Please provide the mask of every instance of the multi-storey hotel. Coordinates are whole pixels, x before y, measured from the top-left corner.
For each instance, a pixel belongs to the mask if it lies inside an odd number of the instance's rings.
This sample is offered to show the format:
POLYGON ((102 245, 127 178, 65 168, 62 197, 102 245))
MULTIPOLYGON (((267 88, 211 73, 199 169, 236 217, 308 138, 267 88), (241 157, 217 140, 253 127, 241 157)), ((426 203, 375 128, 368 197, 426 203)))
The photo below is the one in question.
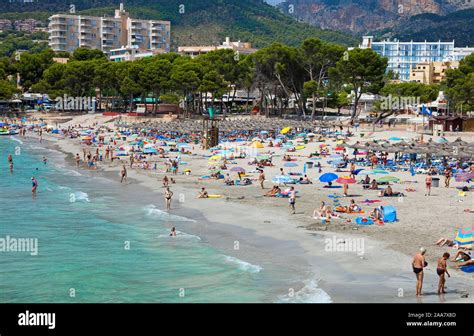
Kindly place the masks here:
POLYGON ((410 81, 410 69, 415 68, 417 64, 422 63, 453 61, 459 61, 474 51, 474 48, 454 48, 454 41, 448 42, 412 42, 388 41, 374 42, 372 36, 364 36, 360 48, 371 48, 380 55, 388 58, 388 64, 387 71, 392 71, 398 75, 401 81, 410 81))
POLYGON ((99 49, 109 55, 111 50, 126 47, 133 48, 144 51, 149 50, 164 52, 170 52, 170 21, 140 20, 129 18, 129 13, 125 11, 121 3, 120 9, 115 10, 115 17, 100 17, 64 14, 57 14, 50 17, 49 30, 50 47, 55 51, 62 51, 71 52, 80 47, 85 47, 93 49, 99 49))

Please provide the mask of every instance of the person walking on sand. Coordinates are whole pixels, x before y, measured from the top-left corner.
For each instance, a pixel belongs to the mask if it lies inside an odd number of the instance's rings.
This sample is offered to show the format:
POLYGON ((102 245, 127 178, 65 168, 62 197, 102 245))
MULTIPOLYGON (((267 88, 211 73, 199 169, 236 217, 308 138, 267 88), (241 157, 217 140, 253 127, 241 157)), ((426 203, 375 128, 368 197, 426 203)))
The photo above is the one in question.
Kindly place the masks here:
POLYGON ((431 174, 428 173, 428 174, 425 179, 426 189, 425 196, 430 196, 431 189, 432 183, 432 178, 431 174))
POLYGON ((445 178, 445 187, 448 188, 449 188, 452 172, 450 167, 447 167, 445 170, 445 174, 444 172, 445 178))
POLYGON ((263 170, 261 170, 259 175, 258 180, 260 183, 262 189, 264 189, 265 174, 264 174, 263 170))
POLYGON ((348 184, 346 183, 344 184, 343 185, 343 194, 346 198, 348 195, 348 184))
POLYGON ((124 164, 123 167, 121 171, 121 183, 122 183, 127 180, 127 172, 126 167, 124 164))
POLYGON ((169 187, 166 187, 166 189, 164 195, 165 199, 166 209, 169 210, 171 209, 171 202, 173 194, 169 187))
POLYGON ((415 273, 417 281, 416 284, 416 296, 418 297, 422 295, 423 277, 423 268, 427 266, 427 263, 424 256, 426 252, 425 248, 421 247, 419 251, 414 257, 412 263, 413 272, 415 273))
POLYGON ((446 252, 445 252, 442 257, 438 259, 438 261, 437 270, 436 270, 439 277, 438 291, 438 295, 447 293, 445 291, 445 285, 446 281, 445 274, 447 274, 449 278, 451 276, 450 275, 447 269, 447 265, 446 261, 450 258, 450 254, 446 252))
POLYGON ((130 168, 133 168, 134 161, 134 157, 133 154, 130 154, 130 168))
POLYGON ((289 204, 291 211, 292 209, 292 214, 293 214, 297 213, 295 212, 296 194, 295 188, 293 186, 290 188, 289 197, 289 204))

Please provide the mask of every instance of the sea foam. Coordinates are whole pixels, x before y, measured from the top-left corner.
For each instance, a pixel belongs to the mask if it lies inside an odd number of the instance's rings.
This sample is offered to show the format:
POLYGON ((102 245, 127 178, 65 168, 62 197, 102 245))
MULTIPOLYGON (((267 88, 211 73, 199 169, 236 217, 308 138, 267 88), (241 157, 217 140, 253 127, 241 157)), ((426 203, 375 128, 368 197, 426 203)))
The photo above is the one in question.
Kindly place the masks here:
POLYGON ((255 265, 231 256, 224 256, 225 262, 237 265, 240 270, 252 273, 259 273, 263 268, 261 266, 255 265))
POLYGON ((151 204, 147 205, 144 209, 146 212, 148 216, 153 216, 163 220, 166 220, 176 222, 196 222, 195 220, 191 219, 181 216, 176 215, 172 215, 165 211, 158 209, 155 205, 151 204))
POLYGON ((277 302, 282 303, 330 303, 332 302, 331 298, 325 291, 318 287, 318 279, 311 279, 306 281, 305 282, 305 286, 298 291, 284 296, 281 296, 277 302))

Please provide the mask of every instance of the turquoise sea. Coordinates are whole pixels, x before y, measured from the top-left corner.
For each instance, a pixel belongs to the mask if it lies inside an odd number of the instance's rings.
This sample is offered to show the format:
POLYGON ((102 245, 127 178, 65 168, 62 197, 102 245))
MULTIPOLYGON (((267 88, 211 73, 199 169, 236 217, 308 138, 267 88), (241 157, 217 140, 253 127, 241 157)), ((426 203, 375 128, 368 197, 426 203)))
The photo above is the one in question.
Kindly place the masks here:
POLYGON ((0 138, 0 238, 36 238, 38 242, 38 254, 34 256, 27 252, 0 252, 0 302, 257 302, 273 300, 270 287, 264 286, 267 277, 260 267, 226 255, 202 242, 199 237, 181 232, 174 238, 168 236, 171 226, 193 219, 168 214, 161 210, 161 197, 158 201, 140 190, 129 190, 124 193, 121 185, 102 177, 77 170, 66 164, 63 154, 17 138, 0 138), (31 197, 31 176, 38 178, 39 186, 37 196, 31 197), (7 158, 8 154, 14 154, 14 172, 10 173, 7 158), (49 159, 46 165, 42 162, 43 155, 49 159))
MULTIPOLYGON (((330 298, 317 286, 317 281, 300 272, 302 265, 297 261, 285 261, 281 257, 273 258, 271 253, 261 250, 259 242, 253 245, 261 258, 253 256, 253 263, 237 258, 209 242, 209 231, 205 239, 189 232, 178 232, 178 237, 169 237, 170 228, 174 226, 184 231, 202 225, 202 215, 182 210, 169 214, 163 210, 162 196, 135 184, 121 185, 118 181, 103 174, 77 169, 69 163, 63 153, 32 140, 15 137, 0 137, 0 303, 102 302, 161 302, 165 303, 222 302, 330 302, 330 298), (5 243, 8 237, 15 239, 37 239, 38 247, 37 256, 28 251, 16 252, 2 250, 2 239, 5 243), (31 192, 31 176, 36 176, 39 185, 36 197, 31 192), (304 284, 290 297, 288 293, 300 279, 304 284), (7 156, 13 154, 14 172, 10 173, 7 156), (47 163, 43 164, 43 157, 47 157, 47 163)), ((230 236, 225 229, 214 237, 219 242, 221 235, 230 236)), ((293 245, 286 243, 287 249, 294 251, 293 245)), ((277 242, 279 250, 284 246, 277 242)))

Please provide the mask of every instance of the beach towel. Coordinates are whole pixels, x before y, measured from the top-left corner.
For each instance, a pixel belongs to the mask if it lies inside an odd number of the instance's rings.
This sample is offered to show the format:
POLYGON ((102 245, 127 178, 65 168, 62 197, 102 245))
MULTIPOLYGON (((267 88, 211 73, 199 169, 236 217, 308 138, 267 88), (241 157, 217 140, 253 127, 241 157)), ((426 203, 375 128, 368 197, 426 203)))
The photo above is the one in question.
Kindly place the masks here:
POLYGON ((468 273, 474 273, 474 265, 467 265, 469 266, 465 266, 461 268, 462 271, 468 273))
POLYGON ((335 188, 342 188, 342 186, 329 186, 325 185, 327 186, 323 186, 323 188, 332 188, 330 189, 335 188))
POLYGON ((405 188, 405 191, 410 192, 416 192, 416 189, 411 188, 407 188, 406 190, 405 188))
POLYGON ((356 217, 355 220, 356 223, 360 225, 370 225, 374 224, 374 222, 371 218, 363 217, 356 217))
POLYGON ((473 213, 474 213, 474 210, 469 209, 465 209, 464 212, 473 213))
POLYGON ((380 200, 371 200, 367 199, 365 200, 361 203, 371 204, 381 202, 380 200))
POLYGON ((329 198, 339 198, 342 196, 336 195, 328 195, 329 198))

